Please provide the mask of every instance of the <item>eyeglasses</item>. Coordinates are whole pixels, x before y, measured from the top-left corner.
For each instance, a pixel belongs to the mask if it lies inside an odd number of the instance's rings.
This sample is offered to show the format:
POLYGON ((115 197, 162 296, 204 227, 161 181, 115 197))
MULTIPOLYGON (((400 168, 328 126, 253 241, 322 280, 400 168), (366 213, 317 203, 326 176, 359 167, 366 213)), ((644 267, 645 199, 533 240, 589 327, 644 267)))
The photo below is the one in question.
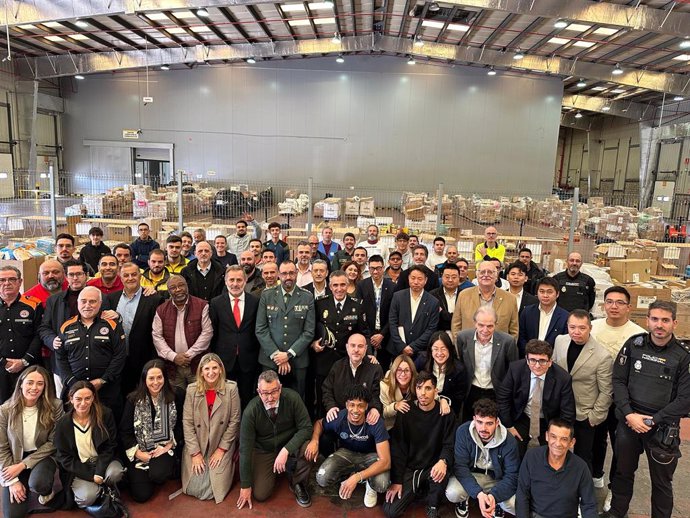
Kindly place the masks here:
POLYGON ((270 391, 265 391, 257 390, 258 394, 263 397, 270 397, 275 396, 279 394, 281 390, 280 388, 277 388, 270 391))
POLYGON ((11 283, 16 283, 20 279, 16 277, 11 277, 9 278, 0 278, 0 284, 11 283))
POLYGON ((493 276, 497 273, 496 272, 495 270, 481 270, 477 272, 477 273, 482 276, 493 276))
POLYGON ((383 269, 383 267, 381 266, 369 266, 369 270, 372 271, 379 271, 383 269))
POLYGON ((538 364, 540 366, 545 366, 549 364, 551 360, 544 359, 528 358, 527 359, 527 363, 530 365, 534 366, 538 364))
POLYGON ((618 307, 623 307, 629 305, 628 301, 622 300, 616 300, 606 299, 604 304, 610 306, 614 305, 618 307))
POLYGON ((396 368, 396 373, 401 374, 410 374, 411 372, 412 371, 408 368, 404 369, 398 368, 397 370, 396 368))
POLYGON ((73 272, 67 273, 67 277, 70 278, 75 278, 85 276, 85 273, 82 271, 78 272, 73 272))

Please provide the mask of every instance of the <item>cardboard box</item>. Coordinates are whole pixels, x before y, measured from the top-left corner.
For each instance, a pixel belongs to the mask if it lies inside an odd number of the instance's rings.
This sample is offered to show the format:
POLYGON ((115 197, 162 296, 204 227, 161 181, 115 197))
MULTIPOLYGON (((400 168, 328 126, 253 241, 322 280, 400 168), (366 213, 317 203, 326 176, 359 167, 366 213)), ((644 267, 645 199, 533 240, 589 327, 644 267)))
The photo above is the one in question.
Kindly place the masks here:
POLYGON ((117 225, 111 224, 105 229, 107 234, 106 239, 110 241, 125 242, 131 242, 131 227, 128 225, 117 225))
POLYGON ((45 259, 45 256, 36 256, 23 260, 0 260, 0 266, 13 266, 19 269, 22 277, 22 284, 20 288, 20 292, 23 293, 34 286, 38 283, 38 274, 39 268, 45 259))
POLYGON ((621 283, 629 283, 646 282, 650 280, 654 267, 653 261, 645 259, 621 259, 610 261, 610 277, 621 283))
POLYGON ((650 287, 631 285, 626 285, 625 287, 631 295, 631 310, 634 312, 641 312, 645 314, 650 304, 656 300, 667 301, 671 301, 671 289, 664 287, 650 287))

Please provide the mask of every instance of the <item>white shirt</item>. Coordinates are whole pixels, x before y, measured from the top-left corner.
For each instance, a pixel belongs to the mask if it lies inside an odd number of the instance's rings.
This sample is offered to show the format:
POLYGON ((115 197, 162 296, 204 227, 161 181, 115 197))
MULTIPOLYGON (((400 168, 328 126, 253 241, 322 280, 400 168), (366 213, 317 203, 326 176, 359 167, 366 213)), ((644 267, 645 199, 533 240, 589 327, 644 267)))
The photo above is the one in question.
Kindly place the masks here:
POLYGON ((35 442, 35 438, 38 419, 38 406, 31 407, 24 407, 22 411, 23 427, 23 448, 24 452, 31 452, 37 449, 35 442))
POLYGON ((509 291, 509 292, 515 296, 517 301, 517 305, 518 311, 519 311, 521 304, 521 300, 523 296, 524 292, 524 289, 522 289, 517 295, 509 291))
POLYGON ((381 330, 380 319, 380 309, 382 293, 383 278, 381 284, 377 286, 376 282, 372 278, 372 285, 374 290, 376 305, 376 312, 375 325, 374 330, 381 330))
POLYGON ((448 312, 452 314, 456 305, 457 299, 458 290, 457 289, 452 293, 449 294, 444 288, 443 292, 445 297, 448 309, 448 312))
POLYGON ((311 269, 312 267, 310 262, 305 272, 301 270, 301 265, 297 264, 297 276, 296 285, 301 288, 314 281, 311 274, 311 269))
POLYGON ((321 298, 325 297, 327 293, 327 285, 325 282, 323 290, 318 290, 315 283, 313 285, 314 292, 314 296, 315 300, 321 298))
POLYGON ((432 370, 437 379, 437 389, 439 393, 443 390, 445 381, 445 375, 444 371, 441 371, 441 370, 435 362, 434 361, 432 370))
POLYGON ((493 334, 487 344, 482 345, 479 340, 475 332, 474 341, 475 363, 474 374, 472 384, 473 385, 483 389, 492 389, 493 387, 491 379, 491 360, 493 344, 493 334))
POLYGON ((234 316, 234 312, 235 298, 239 299, 240 317, 240 321, 243 320, 245 304, 245 293, 244 290, 238 298, 229 293, 228 294, 230 302, 231 312, 234 316))
POLYGON ((423 295, 423 291, 415 300, 415 298, 411 290, 410 289, 410 293, 411 315, 411 319, 413 323, 415 318, 415 317, 423 295))
POLYGON ((536 379, 537 377, 542 380, 542 410, 540 413, 540 418, 543 417, 543 395, 544 385, 546 373, 541 376, 536 376, 531 372, 530 381, 530 392, 526 407, 525 408, 525 414, 529 417, 531 417, 531 410, 532 398, 536 383, 536 379))
POLYGON ((591 336, 607 350, 615 360, 618 353, 627 339, 636 334, 645 333, 644 329, 629 319, 624 325, 616 327, 611 326, 606 322, 606 318, 603 318, 592 321, 592 327, 591 336))
MULTIPOLYGON (((501 284, 500 289, 502 289, 506 291, 509 291, 510 287, 510 285, 506 279, 500 278, 499 279, 501 284)), ((478 279, 475 277, 476 278, 472 280, 473 285, 478 285, 478 279)))
POLYGON ((552 317, 556 307, 556 303, 548 313, 543 310, 541 304, 539 306, 540 319, 539 322, 539 329, 538 340, 544 340, 549 328, 552 317))
POLYGON ((93 443, 92 436, 92 427, 90 423, 85 430, 82 428, 74 421, 73 431, 74 429, 75 441, 79 457, 82 463, 86 462, 90 459, 98 456, 98 453, 93 443))
POLYGON ((446 261, 446 258, 444 254, 438 255, 432 250, 430 253, 426 263, 427 267, 428 267, 433 271, 437 265, 442 263, 446 261))

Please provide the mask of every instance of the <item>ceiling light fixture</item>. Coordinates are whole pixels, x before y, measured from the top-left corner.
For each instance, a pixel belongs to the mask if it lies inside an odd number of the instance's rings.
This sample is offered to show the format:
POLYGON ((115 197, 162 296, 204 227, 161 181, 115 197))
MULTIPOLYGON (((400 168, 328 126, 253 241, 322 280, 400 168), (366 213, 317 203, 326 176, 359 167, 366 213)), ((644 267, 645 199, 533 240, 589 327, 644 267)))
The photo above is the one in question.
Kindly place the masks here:
POLYGON ((578 111, 575 115, 575 118, 578 119, 582 118, 584 116, 579 112, 578 111))
POLYGON ((334 1, 332 0, 324 0, 324 2, 322 3, 326 4, 326 6, 333 8, 334 6, 334 1))
POLYGON ((411 56, 410 56, 407 62, 408 65, 415 65, 416 63, 415 59, 411 56))
POLYGON ((246 63, 249 64, 255 64, 256 62, 256 61, 253 57, 249 57, 251 58, 246 59, 246 63))
POLYGON ((341 55, 340 55, 336 58, 336 62, 340 64, 344 63, 345 61, 344 57, 341 55))
POLYGON ((567 27, 569 25, 567 21, 565 20, 559 19, 554 23, 554 27, 558 29, 563 29, 567 27))
POLYGON ((675 101, 680 102, 678 101, 683 101, 684 99, 684 97, 680 96, 676 96, 672 99, 675 101))
POLYGON ((84 80, 85 78, 86 77, 80 74, 78 74, 74 76, 75 79, 80 80, 84 80))
POLYGON ((343 41, 339 32, 335 32, 333 37, 330 41, 335 44, 339 44, 343 41))
POLYGON ((679 43, 679 47, 682 49, 690 48, 690 39, 686 39, 688 38, 685 39, 679 43))
POLYGON ((587 84, 584 79, 580 79, 576 86, 579 88, 583 88, 587 86, 587 84))
POLYGON ((170 66, 167 64, 162 64, 160 68, 161 70, 166 71, 170 70, 170 66))
POLYGON ((494 67, 492 65, 486 74, 490 76, 495 76, 497 73, 494 67))
POLYGON ((438 3, 436 2, 431 2, 428 8, 429 11, 432 12, 438 12, 440 9, 440 7, 438 3))
POLYGON ((513 56, 513 60, 520 60, 524 58, 525 56, 525 54, 523 53, 518 49, 514 55, 513 56))
POLYGON ((621 64, 617 63, 612 71, 612 75, 619 75, 623 74, 623 70, 620 65, 621 64))
POLYGON ((75 23, 78 27, 82 28, 86 28, 90 26, 89 25, 86 21, 81 19, 77 19, 75 23))
POLYGON ((424 46, 424 42, 421 37, 421 35, 417 35, 414 39, 414 46, 420 48, 424 46))
POLYGON ((611 107, 609 105, 605 105, 602 107, 602 111, 610 111, 611 107))
POLYGON ((210 16, 208 11, 204 8, 201 8, 196 11, 196 15, 200 17, 208 17, 210 16))

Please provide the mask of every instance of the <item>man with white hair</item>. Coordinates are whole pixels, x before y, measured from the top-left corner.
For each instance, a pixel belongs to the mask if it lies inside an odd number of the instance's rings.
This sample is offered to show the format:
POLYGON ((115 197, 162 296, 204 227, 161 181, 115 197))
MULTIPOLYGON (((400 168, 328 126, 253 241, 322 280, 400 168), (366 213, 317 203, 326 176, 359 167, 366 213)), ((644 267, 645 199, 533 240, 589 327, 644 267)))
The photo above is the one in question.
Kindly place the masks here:
POLYGON ((60 329, 61 347, 56 350, 59 371, 66 391, 76 382, 82 380, 91 382, 98 392, 100 401, 114 412, 116 419, 120 417, 122 401, 121 394, 121 377, 126 358, 125 335, 121 324, 114 320, 101 317, 102 293, 97 287, 87 286, 80 291, 77 302, 78 314, 65 321, 60 329))

